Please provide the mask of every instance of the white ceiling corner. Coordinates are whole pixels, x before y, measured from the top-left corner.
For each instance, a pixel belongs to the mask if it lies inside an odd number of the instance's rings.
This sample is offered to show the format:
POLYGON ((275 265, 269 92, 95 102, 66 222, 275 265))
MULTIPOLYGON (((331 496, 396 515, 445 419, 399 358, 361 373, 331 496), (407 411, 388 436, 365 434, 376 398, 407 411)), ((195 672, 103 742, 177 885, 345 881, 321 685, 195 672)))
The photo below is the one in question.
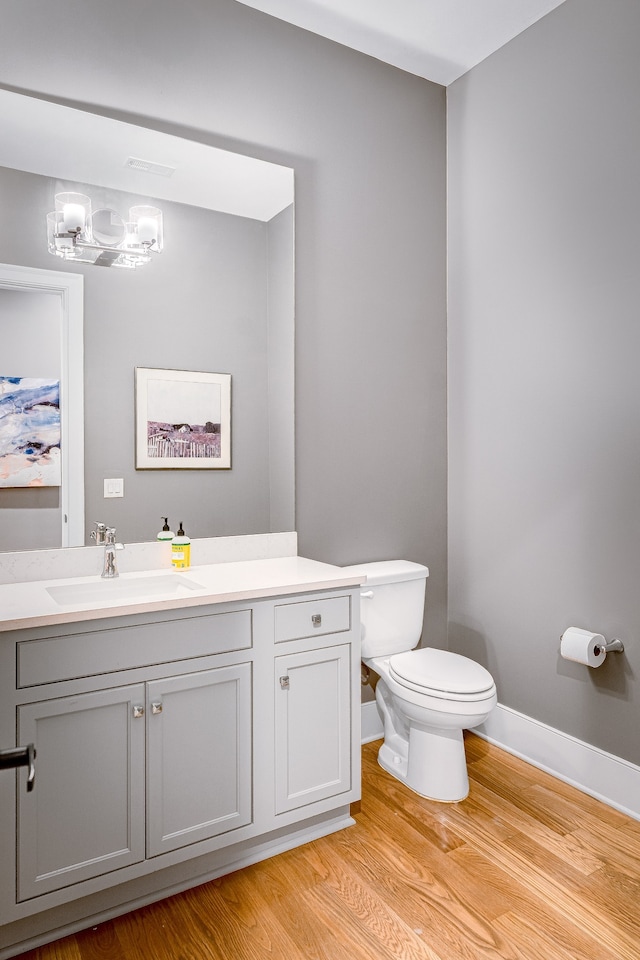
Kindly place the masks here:
POLYGON ((448 85, 565 1, 563 0, 237 0, 243 4, 364 53, 401 69, 442 85, 448 85))

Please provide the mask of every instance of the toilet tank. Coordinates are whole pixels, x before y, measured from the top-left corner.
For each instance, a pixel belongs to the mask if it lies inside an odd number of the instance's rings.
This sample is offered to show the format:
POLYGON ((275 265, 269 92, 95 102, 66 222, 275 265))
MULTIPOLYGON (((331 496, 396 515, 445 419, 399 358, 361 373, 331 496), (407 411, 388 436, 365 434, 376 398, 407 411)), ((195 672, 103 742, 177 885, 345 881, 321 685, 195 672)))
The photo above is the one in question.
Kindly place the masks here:
POLYGON ((362 636, 361 659, 366 660, 376 657, 388 656, 413 649, 419 642, 422 631, 426 582, 428 568, 420 564, 403 560, 390 560, 354 565, 342 569, 354 574, 367 577, 366 583, 361 586, 361 612, 362 636))

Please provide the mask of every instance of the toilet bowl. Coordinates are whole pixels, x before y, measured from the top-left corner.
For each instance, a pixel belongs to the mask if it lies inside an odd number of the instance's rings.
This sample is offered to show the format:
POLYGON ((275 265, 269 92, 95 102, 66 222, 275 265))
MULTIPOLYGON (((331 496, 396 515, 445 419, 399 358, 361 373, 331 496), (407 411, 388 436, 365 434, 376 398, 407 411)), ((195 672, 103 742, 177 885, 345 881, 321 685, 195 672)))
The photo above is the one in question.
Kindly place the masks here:
POLYGON ((375 699, 384 725, 384 741, 377 758, 382 767, 421 796, 443 802, 458 802, 468 795, 469 785, 462 730, 482 724, 498 701, 492 675, 482 666, 469 658, 447 651, 426 647, 415 649, 421 636, 427 568, 407 561, 385 561, 348 567, 349 571, 368 578, 362 589, 361 621, 362 625, 362 661, 379 675, 375 699))
POLYGON ((483 667, 468 658, 452 653, 431 648, 423 648, 386 658, 372 658, 365 663, 381 676, 376 691, 376 701, 384 723, 384 742, 378 757, 381 766, 420 795, 434 800, 456 802, 468 796, 469 786, 462 731, 483 723, 497 702, 495 685, 491 676, 483 667))

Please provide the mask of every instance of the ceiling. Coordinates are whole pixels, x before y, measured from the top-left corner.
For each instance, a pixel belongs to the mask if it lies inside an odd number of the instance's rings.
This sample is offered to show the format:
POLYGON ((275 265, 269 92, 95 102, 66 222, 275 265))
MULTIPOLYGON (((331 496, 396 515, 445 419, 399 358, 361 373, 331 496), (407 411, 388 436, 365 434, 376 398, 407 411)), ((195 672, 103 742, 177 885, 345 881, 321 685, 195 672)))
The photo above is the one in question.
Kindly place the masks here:
POLYGON ((371 56, 411 73, 446 86, 561 4, 565 0, 237 0, 246 5, 371 56))

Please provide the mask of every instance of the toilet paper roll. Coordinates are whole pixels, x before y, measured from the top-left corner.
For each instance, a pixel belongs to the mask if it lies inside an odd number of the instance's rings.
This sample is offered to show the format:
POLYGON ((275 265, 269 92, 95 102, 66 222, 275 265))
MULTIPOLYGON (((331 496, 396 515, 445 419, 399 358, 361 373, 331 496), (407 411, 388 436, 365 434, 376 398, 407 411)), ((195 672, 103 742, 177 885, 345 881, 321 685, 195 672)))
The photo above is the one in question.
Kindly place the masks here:
POLYGON ((560 651, 563 658, 593 667, 599 667, 606 659, 605 640, 603 635, 595 633, 576 627, 570 627, 562 634, 560 651))

